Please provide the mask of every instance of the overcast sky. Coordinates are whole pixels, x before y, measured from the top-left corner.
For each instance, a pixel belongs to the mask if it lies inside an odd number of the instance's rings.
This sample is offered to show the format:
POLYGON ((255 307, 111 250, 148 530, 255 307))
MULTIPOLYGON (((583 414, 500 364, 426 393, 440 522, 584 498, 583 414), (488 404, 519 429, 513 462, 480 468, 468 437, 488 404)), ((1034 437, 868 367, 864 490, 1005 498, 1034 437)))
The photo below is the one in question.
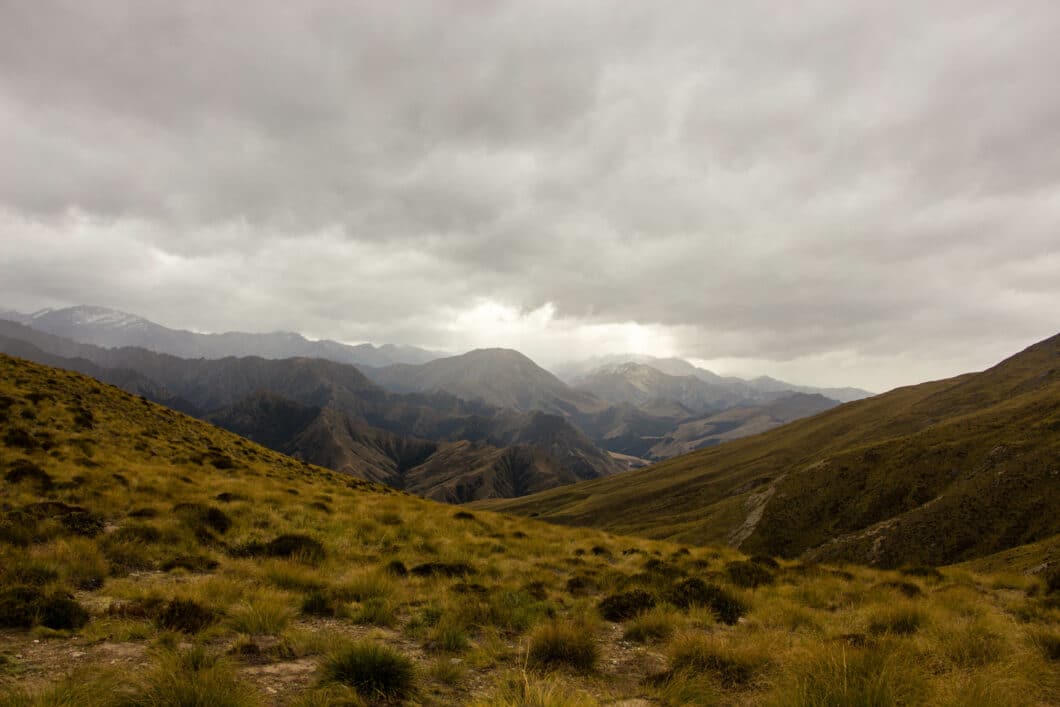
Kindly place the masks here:
POLYGON ((0 0, 0 309, 93 303, 131 311, 170 326, 206 331, 287 329, 340 340, 407 343, 454 351, 489 345, 515 346, 545 364, 583 355, 627 351, 692 358, 727 374, 768 374, 804 383, 856 385, 876 390, 977 369, 1060 330, 1060 4, 1053 0, 894 2, 542 2, 193 2, 0 0))

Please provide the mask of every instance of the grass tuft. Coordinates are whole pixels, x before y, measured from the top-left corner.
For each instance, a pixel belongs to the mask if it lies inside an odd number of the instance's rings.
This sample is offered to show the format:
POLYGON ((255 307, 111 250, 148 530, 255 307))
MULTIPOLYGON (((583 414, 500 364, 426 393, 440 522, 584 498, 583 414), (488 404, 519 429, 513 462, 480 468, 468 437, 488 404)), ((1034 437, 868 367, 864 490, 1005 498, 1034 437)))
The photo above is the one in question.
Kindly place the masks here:
POLYGON ((535 667, 547 669, 565 668, 584 673, 593 672, 599 659, 599 650, 588 627, 583 624, 553 621, 541 626, 531 635, 528 652, 528 663, 535 667))
POLYGON ((402 654, 384 645, 375 642, 365 641, 347 645, 328 656, 323 667, 323 681, 343 684, 353 688, 363 697, 397 700, 410 697, 415 689, 416 676, 413 663, 402 654))

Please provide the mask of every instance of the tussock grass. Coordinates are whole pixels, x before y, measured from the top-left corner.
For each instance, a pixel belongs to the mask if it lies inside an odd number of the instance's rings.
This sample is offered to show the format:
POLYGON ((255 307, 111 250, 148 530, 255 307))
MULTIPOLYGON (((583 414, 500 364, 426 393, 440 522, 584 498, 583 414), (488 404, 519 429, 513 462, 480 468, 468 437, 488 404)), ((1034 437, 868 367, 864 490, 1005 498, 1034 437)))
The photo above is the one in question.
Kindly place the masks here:
POLYGON ((567 622, 549 622, 534 631, 529 640, 528 663, 532 666, 545 669, 566 669, 586 673, 594 670, 599 659, 599 650, 593 637, 591 627, 583 623, 567 622))
POLYGON ((411 696, 415 690, 416 672, 412 661, 393 649, 375 642, 358 642, 343 647, 328 656, 323 666, 322 675, 324 681, 340 683, 355 689, 360 696, 368 699, 379 698, 400 700, 411 696))

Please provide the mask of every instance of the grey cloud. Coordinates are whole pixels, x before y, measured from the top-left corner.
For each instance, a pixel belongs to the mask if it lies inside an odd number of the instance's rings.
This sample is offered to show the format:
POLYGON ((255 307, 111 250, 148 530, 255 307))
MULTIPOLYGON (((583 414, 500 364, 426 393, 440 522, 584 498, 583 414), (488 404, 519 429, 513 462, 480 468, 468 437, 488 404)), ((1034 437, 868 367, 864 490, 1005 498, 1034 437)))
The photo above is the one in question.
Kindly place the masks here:
POLYGON ((855 3, 821 0, 805 3, 595 2, 307 3, 0 2, 0 262, 6 303, 102 302, 200 328, 294 328, 322 335, 448 346, 459 337, 443 319, 487 299, 531 311, 551 302, 560 320, 588 326, 628 322, 663 326, 685 356, 784 362, 843 351, 874 360, 902 360, 878 381, 916 380, 910 361, 940 359, 966 366, 1053 332, 1060 287, 1057 228, 1060 223, 1060 93, 1054 86, 1060 11, 1052 1, 855 3))

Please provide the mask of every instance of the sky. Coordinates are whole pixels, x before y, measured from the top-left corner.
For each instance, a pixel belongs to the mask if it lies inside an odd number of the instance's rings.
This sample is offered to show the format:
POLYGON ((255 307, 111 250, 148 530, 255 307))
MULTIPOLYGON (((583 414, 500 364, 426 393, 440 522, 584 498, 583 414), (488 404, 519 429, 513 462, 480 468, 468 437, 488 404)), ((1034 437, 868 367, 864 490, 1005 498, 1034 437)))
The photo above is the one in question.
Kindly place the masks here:
POLYGON ((87 303, 134 312, 165 325, 202 331, 296 331, 337 340, 405 343, 454 352, 491 345, 517 348, 544 364, 621 351, 685 357, 724 374, 772 376, 806 384, 859 386, 874 391, 980 369, 1060 329, 1060 5, 1053 0, 892 2, 624 2, 525 0, 518 2, 208 2, 0 0, 0 308, 21 310, 87 303))

